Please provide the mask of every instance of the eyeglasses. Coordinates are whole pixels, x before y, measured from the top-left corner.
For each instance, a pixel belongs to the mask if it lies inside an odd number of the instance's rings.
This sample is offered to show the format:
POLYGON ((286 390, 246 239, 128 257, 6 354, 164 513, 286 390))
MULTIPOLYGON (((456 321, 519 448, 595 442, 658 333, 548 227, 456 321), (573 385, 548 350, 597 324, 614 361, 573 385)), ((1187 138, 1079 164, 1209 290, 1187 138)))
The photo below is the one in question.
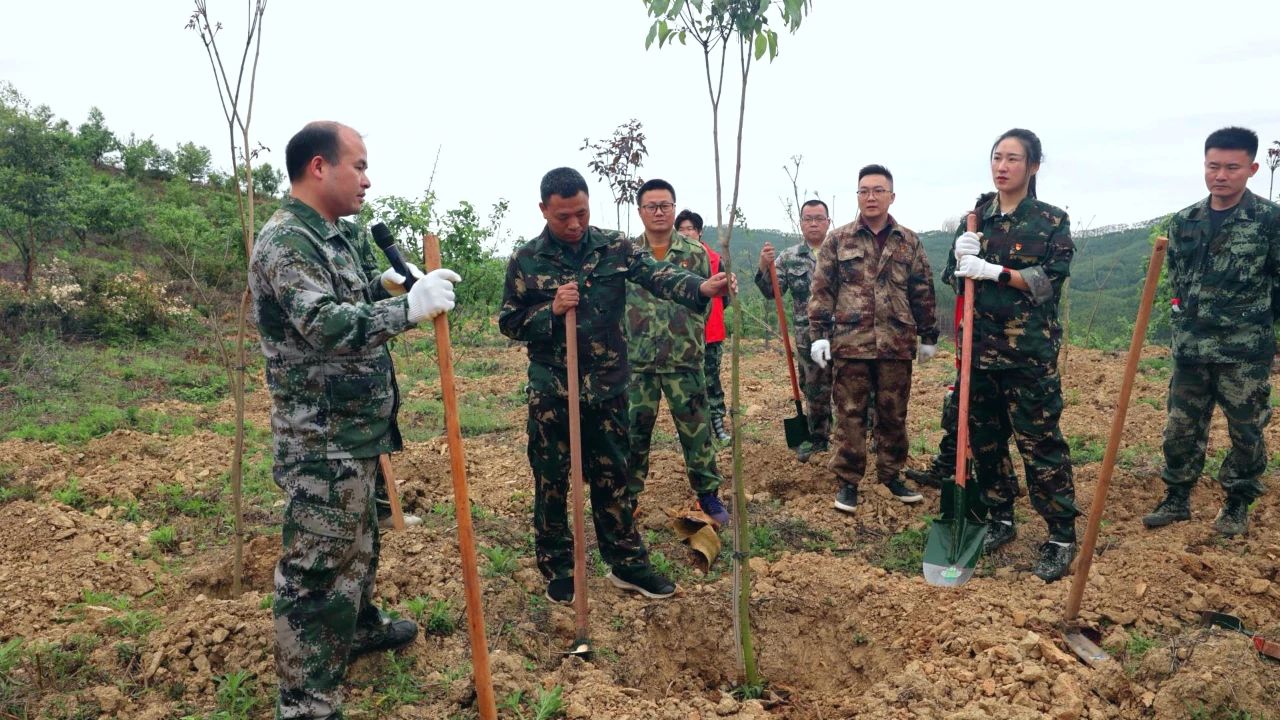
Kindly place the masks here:
POLYGON ((656 213, 660 211, 665 214, 671 213, 676 207, 673 203, 648 203, 650 204, 641 205, 639 209, 651 213, 656 213))
POLYGON ((803 223, 821 223, 826 222, 830 219, 824 215, 805 215, 800 218, 803 223))
POLYGON ((881 197, 891 192, 891 190, 883 187, 877 187, 873 188, 859 188, 856 194, 861 198, 865 198, 869 196, 881 197))

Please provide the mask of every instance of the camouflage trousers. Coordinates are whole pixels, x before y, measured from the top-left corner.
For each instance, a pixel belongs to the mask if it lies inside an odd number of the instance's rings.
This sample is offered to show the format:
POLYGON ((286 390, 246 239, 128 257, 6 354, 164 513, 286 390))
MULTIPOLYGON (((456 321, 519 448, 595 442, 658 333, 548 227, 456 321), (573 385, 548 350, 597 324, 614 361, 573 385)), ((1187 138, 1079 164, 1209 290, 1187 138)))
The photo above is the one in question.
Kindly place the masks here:
POLYGON ((627 487, 633 499, 643 492, 649 469, 649 458, 653 430, 662 396, 666 397, 682 449, 688 478, 694 494, 715 492, 721 484, 716 462, 715 449, 711 442, 705 381, 700 370, 668 373, 633 372, 629 384, 630 427, 629 454, 630 480, 627 487))
POLYGON ((283 551, 275 570, 273 611, 276 640, 276 667, 279 680, 278 719, 340 717, 341 688, 356 627, 362 621, 377 622, 378 611, 372 600, 380 548, 380 541, 374 507, 375 486, 380 480, 377 457, 306 462, 275 467, 274 479, 284 492, 283 551))
MULTIPOLYGON (((584 481, 589 486, 590 508, 602 559, 612 567, 638 567, 648 565, 648 555, 634 523, 632 498, 627 492, 628 417, 625 396, 619 395, 600 403, 580 405, 580 415, 584 481)), ((535 483, 534 512, 535 548, 538 567, 546 579, 571 577, 573 568, 573 539, 568 521, 569 479, 571 468, 568 408, 567 399, 538 394, 531 391, 529 395, 528 434, 528 455, 535 483)))
MULTIPOLYGON (((955 385, 948 388, 943 401, 940 421, 943 435, 939 443, 939 450, 932 460, 930 469, 940 478, 954 479, 956 468, 956 458, 959 406, 957 391, 960 378, 956 378, 955 385)), ((1001 486, 997 493, 1003 497, 1015 497, 1019 494, 1017 477, 1013 472, 1012 462, 1007 467, 1009 473, 995 478, 993 484, 1001 486)), ((973 477, 971 462, 970 477, 973 477)))
POLYGON ((798 380, 805 398, 806 412, 810 434, 816 440, 827 440, 831 437, 832 411, 833 366, 830 362, 826 368, 819 367, 812 359, 810 355, 811 335, 809 325, 798 325, 793 328, 795 358, 798 363, 798 380))
POLYGON ((1268 464, 1263 430, 1271 418, 1269 370, 1269 362, 1230 364, 1184 364, 1175 362, 1169 388, 1167 403, 1168 416, 1163 441, 1165 468, 1162 477, 1167 485, 1191 488, 1197 481, 1204 466, 1210 420, 1215 404, 1220 407, 1227 422, 1232 447, 1220 467, 1218 481, 1227 493, 1251 500, 1265 492, 1260 477, 1268 464))
POLYGON ((1015 476, 1008 447, 1010 437, 1014 436, 1023 461, 1028 491, 1032 505, 1048 524, 1053 540, 1074 541, 1074 519, 1079 513, 1074 501, 1073 477, 1068 445, 1058 427, 1063 406, 1060 377, 1054 365, 996 370, 973 370, 971 377, 969 416, 970 442, 978 483, 984 503, 994 516, 1011 514, 1018 487, 1007 480, 1015 476))
POLYGON ((704 373, 709 413, 710 417, 726 417, 726 407, 724 390, 721 380, 721 370, 723 351, 723 341, 705 344, 704 363, 704 373))
POLYGON ((836 358, 832 365, 832 400, 837 431, 836 443, 829 465, 837 480, 844 483, 857 485, 865 473, 867 456, 866 438, 867 407, 870 402, 875 402, 874 440, 876 445, 878 480, 884 484, 897 478, 908 456, 909 444, 906 428, 907 407, 911 386, 912 364, 911 360, 851 360, 836 358))

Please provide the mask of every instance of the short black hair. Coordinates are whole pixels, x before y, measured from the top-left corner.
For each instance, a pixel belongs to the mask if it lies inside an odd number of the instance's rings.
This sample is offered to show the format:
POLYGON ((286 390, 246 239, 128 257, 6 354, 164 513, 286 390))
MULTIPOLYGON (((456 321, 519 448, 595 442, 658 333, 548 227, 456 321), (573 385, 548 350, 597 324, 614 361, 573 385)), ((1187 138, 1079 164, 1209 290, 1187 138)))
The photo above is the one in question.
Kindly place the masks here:
POLYGON ((811 199, 804 202, 801 207, 801 213, 803 213, 804 208, 821 205, 824 209, 824 211, 829 217, 830 212, 826 203, 819 199, 811 199))
POLYGON ((1206 154, 1211 149, 1234 150, 1246 151, 1252 160, 1256 158, 1259 141, 1257 133, 1246 128, 1232 126, 1216 130, 1207 137, 1204 150, 1206 154))
POLYGON ((560 167, 547 172, 543 177, 540 184, 541 201, 546 204, 553 194, 567 199, 576 197, 580 192, 589 195, 587 183, 581 173, 570 167, 560 167))
POLYGON ((675 227, 678 229, 682 223, 688 220, 699 234, 704 230, 704 222, 702 217, 698 213, 685 209, 678 214, 675 220, 675 227))
POLYGON ((858 177, 858 181, 869 175, 881 175, 887 178, 891 185, 894 183, 892 174, 887 168, 882 165, 876 164, 871 164, 863 167, 859 170, 858 177))
POLYGON ((314 157, 319 156, 331 164, 337 164, 340 156, 340 131, 343 126, 335 121, 315 121, 308 124, 291 138, 286 147, 286 168, 290 181, 295 181, 302 177, 307 166, 314 157))
POLYGON ((650 191, 659 190, 665 190, 671 193, 672 201, 675 202, 676 196, 674 187, 667 181, 660 179, 651 179, 642 184, 636 194, 636 201, 639 205, 644 194, 650 191))

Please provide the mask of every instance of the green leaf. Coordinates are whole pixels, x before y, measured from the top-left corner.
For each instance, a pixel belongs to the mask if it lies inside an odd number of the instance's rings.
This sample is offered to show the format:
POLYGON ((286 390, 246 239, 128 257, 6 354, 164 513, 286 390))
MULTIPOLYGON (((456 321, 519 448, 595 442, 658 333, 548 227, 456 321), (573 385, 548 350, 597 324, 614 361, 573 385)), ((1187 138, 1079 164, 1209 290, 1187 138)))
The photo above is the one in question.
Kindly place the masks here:
POLYGON ((770 61, 777 57, 777 32, 767 30, 770 61))
POLYGON ((672 34, 673 30, 669 28, 665 20, 660 22, 658 37, 659 48, 663 47, 668 38, 672 34))
POLYGON ((686 29, 680 29, 678 37, 679 41, 682 45, 686 45, 686 29))
POLYGON ((754 57, 757 61, 762 58, 768 48, 768 39, 765 32, 761 32, 756 34, 754 42, 754 57))
POLYGON ((648 0, 650 11, 655 17, 660 17, 666 15, 671 3, 671 0, 648 0))
POLYGON ((650 48, 658 32, 658 22, 655 21, 651 26, 651 27, 645 42, 645 46, 646 50, 650 48))

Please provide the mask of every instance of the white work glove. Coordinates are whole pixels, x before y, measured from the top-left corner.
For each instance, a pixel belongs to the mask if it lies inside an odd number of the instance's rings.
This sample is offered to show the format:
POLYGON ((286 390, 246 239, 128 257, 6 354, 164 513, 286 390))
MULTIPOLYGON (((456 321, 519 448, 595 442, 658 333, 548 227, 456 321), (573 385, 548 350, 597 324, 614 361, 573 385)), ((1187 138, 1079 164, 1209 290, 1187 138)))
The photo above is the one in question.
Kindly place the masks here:
POLYGON ((974 255, 967 255, 960 258, 954 274, 958 277, 967 277, 976 280, 987 280, 996 281, 1003 267, 994 263, 990 263, 974 255))
MULTIPOLYGON (((394 268, 389 268, 381 274, 380 280, 383 287, 393 296, 398 296, 405 293, 404 285, 405 277, 397 272, 394 268)), ((419 280, 423 278, 424 274, 418 267, 411 263, 406 263, 410 272, 415 278, 419 280)))
POLYGON ((954 255, 957 261, 961 260, 965 256, 977 255, 981 249, 981 233, 966 232, 956 239, 954 250, 954 255))
POLYGON ((825 369, 831 358, 830 349, 830 342, 826 339, 820 339, 812 342, 810 349, 810 355, 812 360, 821 368, 825 369))
POLYGON ((409 293, 408 321, 415 324, 425 319, 431 319, 443 312, 447 312, 455 307, 455 296, 452 283, 461 282, 461 277, 452 270, 441 268, 432 271, 414 284, 409 293))
POLYGON ((921 344, 919 347, 918 357, 920 363, 925 363, 930 361, 936 356, 937 350, 936 344, 921 344))

